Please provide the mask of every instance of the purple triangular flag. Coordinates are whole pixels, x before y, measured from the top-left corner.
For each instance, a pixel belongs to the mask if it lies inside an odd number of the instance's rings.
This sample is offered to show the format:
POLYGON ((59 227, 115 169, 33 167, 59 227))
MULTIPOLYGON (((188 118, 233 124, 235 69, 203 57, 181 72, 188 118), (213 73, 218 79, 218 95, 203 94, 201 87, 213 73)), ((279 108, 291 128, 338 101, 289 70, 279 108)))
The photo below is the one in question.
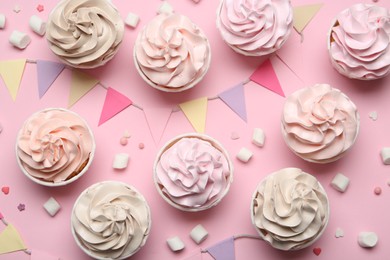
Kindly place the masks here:
POLYGON ((234 241, 234 237, 230 237, 230 238, 224 240, 215 245, 210 247, 206 249, 211 256, 216 260, 235 260, 235 252, 234 241))
POLYGON ((98 125, 99 126, 116 115, 117 114, 129 106, 133 104, 132 100, 131 100, 119 92, 114 89, 110 87, 107 90, 107 92, 105 100, 103 107, 98 125))
POLYGON ((42 98, 43 96, 53 83, 61 72, 62 72, 65 67, 65 65, 61 63, 49 61, 39 60, 37 60, 37 73, 38 83, 39 97, 42 98))
POLYGON ((244 89, 242 82, 236 86, 225 91, 220 94, 219 93, 219 98, 237 114, 241 118, 246 122, 247 122, 246 106, 245 98, 244 89))

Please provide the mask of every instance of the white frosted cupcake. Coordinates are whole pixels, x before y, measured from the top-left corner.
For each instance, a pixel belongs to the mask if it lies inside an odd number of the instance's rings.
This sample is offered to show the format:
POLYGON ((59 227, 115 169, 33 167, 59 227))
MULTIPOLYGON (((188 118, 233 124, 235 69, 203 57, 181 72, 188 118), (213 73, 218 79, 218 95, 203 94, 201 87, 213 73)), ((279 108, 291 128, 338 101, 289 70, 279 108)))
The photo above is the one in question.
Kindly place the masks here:
POLYGON ((332 65, 339 73, 349 78, 363 80, 372 80, 382 78, 390 74, 390 11, 384 7, 368 4, 359 3, 354 5, 338 14, 332 24, 328 37, 328 49, 332 65))
POLYGON ((218 204, 227 193, 233 178, 233 165, 229 158, 227 151, 223 148, 221 144, 212 138, 203 134, 190 133, 188 134, 180 135, 169 141, 163 146, 157 155, 154 165, 154 181, 158 191, 165 201, 176 208, 185 211, 199 211, 208 209, 218 204))
POLYGON ((206 36, 199 27, 192 22, 188 17, 178 14, 170 14, 162 13, 157 16, 148 23, 139 33, 136 40, 134 48, 134 62, 137 69, 142 78, 151 86, 159 90, 167 92, 180 92, 192 88, 203 79, 210 65, 211 57, 209 42, 206 36))
POLYGON ((78 179, 87 171, 93 160, 95 149, 95 142, 93 134, 86 122, 77 114, 69 110, 61 108, 49 108, 35 113, 26 120, 18 133, 16 143, 16 156, 18 164, 23 173, 30 179, 39 184, 46 186, 60 186, 68 184, 78 179))
POLYGON ((311 245, 322 235, 329 221, 329 204, 327 195, 324 189, 315 177, 296 168, 285 168, 271 174, 259 183, 253 195, 251 205, 251 214, 252 222, 259 235, 273 247, 285 251, 302 249, 311 245))
POLYGON ((48 41, 50 49, 56 54, 61 61, 72 67, 86 69, 94 68, 103 65, 113 58, 117 51, 123 38, 124 32, 124 24, 122 18, 110 0, 63 0, 58 3, 49 16, 46 28, 46 37, 48 41))
POLYGON ((293 93, 286 99, 281 121, 282 134, 287 145, 296 155, 308 161, 318 163, 327 163, 335 161, 342 157, 354 144, 359 131, 359 115, 356 107, 352 101, 343 93, 327 84, 317 84, 313 86, 301 89, 293 93))
POLYGON ((72 233, 77 244, 86 254, 96 259, 125 259, 133 255, 140 250, 147 240, 151 226, 151 216, 149 207, 143 196, 133 187, 121 182, 109 181, 94 184, 82 192, 76 201, 73 208, 71 218, 71 223, 72 233))
POLYGON ((236 52, 247 56, 265 56, 271 54, 280 49, 288 38, 291 32, 293 23, 293 10, 289 0, 271 0, 267 1, 255 0, 251 1, 241 0, 221 0, 217 13, 217 27, 221 34, 224 41, 236 52))

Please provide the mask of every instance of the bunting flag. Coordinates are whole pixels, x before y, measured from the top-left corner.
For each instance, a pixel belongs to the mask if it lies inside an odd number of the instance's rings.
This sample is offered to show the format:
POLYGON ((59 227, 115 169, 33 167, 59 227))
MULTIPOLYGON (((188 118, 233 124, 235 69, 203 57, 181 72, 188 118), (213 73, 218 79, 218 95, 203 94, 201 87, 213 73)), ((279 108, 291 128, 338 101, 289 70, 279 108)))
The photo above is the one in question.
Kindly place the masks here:
POLYGON ((0 61, 0 74, 3 79, 4 82, 10 93, 13 100, 15 101, 23 74, 26 62, 26 59, 19 59, 17 60, 0 61))
POLYGON ((24 250, 26 249, 26 247, 20 236, 18 232, 12 224, 8 224, 0 235, 0 255, 2 254, 14 252, 24 250))
POLYGON ((31 253, 30 260, 58 260, 61 258, 57 257, 56 257, 48 253, 38 250, 35 249, 31 251, 31 253))
POLYGON ((172 112, 172 108, 165 108, 159 107, 161 108, 144 108, 143 111, 150 130, 152 136, 155 143, 156 144, 158 144, 164 132, 172 112))
POLYGON ((234 241, 234 237, 230 237, 230 238, 224 240, 206 249, 209 254, 216 260, 235 260, 235 252, 234 241))
POLYGON ((39 98, 42 98, 43 96, 53 83, 65 67, 65 65, 61 63, 49 61, 39 60, 37 60, 37 74, 38 82, 39 98))
POLYGON ((205 129, 206 118, 207 110, 207 97, 204 97, 186 102, 179 104, 179 106, 196 131, 196 132, 200 133, 204 133, 205 129))
POLYGON ((246 104, 245 99, 245 95, 244 90, 243 83, 240 83, 240 84, 219 94, 219 98, 228 106, 241 118, 246 122, 247 122, 246 104))
POLYGON ((68 108, 69 108, 74 105, 77 101, 87 93, 95 86, 99 83, 99 80, 83 72, 76 70, 72 70, 71 82, 71 86, 68 104, 68 108))
POLYGON ((116 115, 117 114, 129 106, 133 103, 130 99, 114 89, 110 87, 107 90, 107 92, 104 103, 100 118, 98 125, 99 126, 116 115))
POLYGON ((281 86, 278 79, 271 62, 268 58, 267 60, 262 63, 254 72, 250 77, 250 80, 284 97, 285 97, 285 95, 281 86))
POLYGON ((321 3, 319 4, 314 4, 299 6, 293 7, 293 26, 298 33, 302 33, 302 32, 307 25, 313 18, 321 8, 323 4, 321 3))

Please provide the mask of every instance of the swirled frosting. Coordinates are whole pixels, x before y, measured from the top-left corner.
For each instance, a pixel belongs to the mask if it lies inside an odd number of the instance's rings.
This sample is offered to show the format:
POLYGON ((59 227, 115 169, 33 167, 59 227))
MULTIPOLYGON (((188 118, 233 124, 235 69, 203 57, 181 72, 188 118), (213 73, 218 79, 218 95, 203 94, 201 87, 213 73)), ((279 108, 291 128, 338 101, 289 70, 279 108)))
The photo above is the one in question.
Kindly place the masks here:
POLYGON ((124 24, 118 12, 109 0, 61 0, 53 10, 48 19, 46 30, 46 37, 49 43, 51 50, 64 62, 72 67, 83 68, 92 68, 103 65, 113 57, 117 51, 122 40, 124 32, 124 24))
POLYGON ((225 42, 237 52, 250 56, 261 56, 270 54, 281 48, 290 34, 292 28, 293 14, 293 10, 289 0, 221 0, 218 18, 217 19, 217 25, 222 36, 225 42))
POLYGON ((164 13, 157 16, 147 24, 139 34, 136 41, 134 49, 135 55, 135 60, 141 71, 151 82, 161 88, 166 88, 175 91, 188 88, 194 84, 204 76, 208 69, 210 60, 210 49, 208 40, 201 30, 187 17, 179 14, 166 14, 164 13))
POLYGON ((80 243, 91 255, 109 259, 122 259, 131 255, 138 251, 145 243, 150 230, 150 213, 149 208, 143 196, 132 188, 120 182, 102 182, 92 186, 82 193, 76 202, 73 209, 71 221, 73 230, 76 238, 80 243))
POLYGON ((216 204, 226 193, 230 185, 231 179, 231 171, 228 160, 224 154, 209 142, 195 137, 186 137, 179 140, 166 150, 163 153, 160 157, 155 170, 155 176, 159 187, 165 197, 180 208, 189 209, 206 209, 216 204))
POLYGON ((19 132, 17 140, 17 154, 21 164, 25 171, 33 177, 48 182, 61 182, 71 178, 85 167, 86 163, 89 159, 94 146, 94 141, 89 129, 85 122, 77 115, 68 111, 59 109, 47 109, 34 114, 25 122, 19 132))
POLYGON ((330 45, 330 55, 333 66, 342 74, 351 78, 371 80, 384 77, 390 73, 390 11, 385 8, 373 5, 365 4, 356 4, 340 13, 336 18, 336 24, 331 28, 330 45))
POLYGON ((316 84, 316 85, 296 91, 286 99, 282 116, 282 133, 287 144, 297 155, 306 160, 321 163, 325 163, 337 160, 353 145, 357 136, 359 128, 359 116, 356 107, 348 97, 339 90, 331 87, 327 84, 316 84))
POLYGON ((268 176, 265 180, 260 183, 255 193, 252 203, 252 217, 253 223, 258 230, 261 236, 275 248, 283 250, 294 250, 306 247, 313 243, 323 232, 327 224, 329 217, 329 207, 326 193, 315 177, 296 168, 285 168, 268 176))

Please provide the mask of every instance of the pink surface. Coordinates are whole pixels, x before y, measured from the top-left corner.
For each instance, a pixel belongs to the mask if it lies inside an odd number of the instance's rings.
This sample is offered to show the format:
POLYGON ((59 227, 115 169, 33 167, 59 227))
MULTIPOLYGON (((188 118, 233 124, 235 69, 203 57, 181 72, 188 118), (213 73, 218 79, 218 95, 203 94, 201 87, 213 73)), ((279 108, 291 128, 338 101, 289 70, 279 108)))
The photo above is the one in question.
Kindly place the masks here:
MULTIPOLYGON (((386 259, 390 254, 390 211, 389 207, 390 189, 387 185, 390 167, 382 164, 379 153, 382 147, 390 146, 390 119, 389 115, 390 77, 372 82, 362 82, 348 79, 340 75, 331 67, 327 51, 326 38, 333 17, 339 12, 357 1, 351 0, 340 1, 328 0, 303 32, 303 40, 294 30, 290 38, 278 53, 283 62, 275 56, 271 61, 286 96, 302 87, 318 83, 328 83, 346 93, 358 107, 361 119, 361 128, 356 144, 346 156, 337 162, 325 165, 319 165, 306 162, 294 155, 286 146, 280 133, 280 117, 285 98, 252 82, 244 86, 248 123, 244 121, 219 99, 209 99, 205 132, 220 141, 230 153, 235 167, 234 180, 229 192, 219 205, 205 212, 193 213, 184 213, 168 205, 159 195, 152 181, 152 166, 158 149, 168 140, 179 134, 194 131, 183 112, 172 112, 160 141, 155 144, 143 112, 135 106, 130 106, 100 126, 98 124, 107 91, 100 86, 95 87, 70 108, 83 116, 93 129, 97 147, 94 160, 88 172, 76 182, 65 187, 53 188, 42 187, 28 180, 17 167, 15 156, 15 139, 19 128, 26 118, 35 111, 48 107, 67 107, 72 72, 66 68, 43 97, 39 100, 36 64, 27 63, 15 102, 0 79, 0 123, 4 129, 0 135, 0 163, 2 167, 0 174, 0 186, 10 186, 8 196, 0 192, 0 210, 6 220, 16 227, 30 250, 38 250, 63 259, 89 259, 76 245, 71 234, 70 215, 74 201, 85 188, 99 181, 110 180, 124 181, 134 186, 146 197, 152 211, 152 227, 150 236, 145 246, 131 259, 183 259, 198 253, 200 248, 208 248, 234 235, 243 234, 257 235, 250 221, 250 202, 257 183, 270 173, 285 167, 298 167, 316 176, 324 186, 328 194, 331 212, 329 224, 321 239, 309 248, 294 252, 281 252, 258 240, 252 239, 240 239, 235 241, 236 259, 379 259, 386 259), (373 231, 379 235, 379 243, 374 249, 362 249, 357 243, 357 237, 360 231, 373 231), (351 179, 350 185, 345 193, 338 192, 328 185, 339 171, 351 179), (201 245, 196 245, 189 236, 189 232, 198 224, 202 224, 209 231, 209 236, 201 245), (131 158, 127 169, 123 171, 112 170, 112 161, 115 154, 121 152, 129 153, 131 158), (55 217, 49 217, 42 205, 52 196, 61 204, 62 208, 55 217), (266 134, 265 146, 261 149, 251 143, 252 130, 256 127, 262 128, 266 134), (179 253, 172 253, 166 244, 166 239, 178 235, 187 247, 179 253), (247 165, 234 158, 243 145, 253 151, 254 155, 247 165), (126 130, 132 135, 127 146, 120 146, 119 141, 126 130), (344 237, 335 239, 335 231, 339 227, 345 231, 344 237), (374 110, 378 112, 378 121, 373 121, 367 115, 374 110), (232 132, 237 132, 241 138, 233 141, 230 137, 232 132), (378 186, 382 188, 382 195, 375 195, 373 189, 378 186), (26 209, 21 212, 17 209, 18 203, 25 203, 26 209), (321 248, 321 254, 317 257, 312 250, 316 247, 321 248), (137 145, 142 142, 146 148, 140 150, 137 145)), ((212 55, 211 66, 203 81, 193 89, 177 94, 163 93, 148 86, 137 73, 132 58, 133 45, 138 32, 156 13, 161 1, 157 0, 129 1, 113 0, 123 19, 130 12, 138 14, 141 20, 136 29, 126 28, 122 45, 115 58, 103 67, 88 72, 102 82, 130 98, 138 106, 150 109, 157 107, 175 107, 180 103, 206 96, 213 97, 247 79, 260 64, 261 59, 241 56, 233 51, 225 44, 216 28, 216 12, 218 1, 201 1, 197 4, 190 0, 169 0, 176 11, 189 17, 201 27, 210 40, 212 55)), ((45 20, 57 1, 43 0, 38 1, 20 0, 16 1, 0 1, 0 13, 6 14, 6 28, 0 31, 0 60, 25 58, 58 61, 48 48, 45 39, 32 32, 28 26, 28 20, 34 13, 45 20), (32 37, 32 43, 23 51, 14 48, 7 42, 12 30, 24 31, 32 37), (22 10, 18 13, 11 11, 16 3, 22 10), (44 5, 44 12, 38 12, 36 8, 40 4, 44 5)), ((30 259, 24 252, 5 255, 0 255, 0 259, 30 259)), ((293 0, 293 6, 318 3, 308 0, 293 0)), ((379 0, 378 4, 390 8, 389 0, 379 0)), ((202 254, 204 260, 213 259, 207 254, 202 254)))

